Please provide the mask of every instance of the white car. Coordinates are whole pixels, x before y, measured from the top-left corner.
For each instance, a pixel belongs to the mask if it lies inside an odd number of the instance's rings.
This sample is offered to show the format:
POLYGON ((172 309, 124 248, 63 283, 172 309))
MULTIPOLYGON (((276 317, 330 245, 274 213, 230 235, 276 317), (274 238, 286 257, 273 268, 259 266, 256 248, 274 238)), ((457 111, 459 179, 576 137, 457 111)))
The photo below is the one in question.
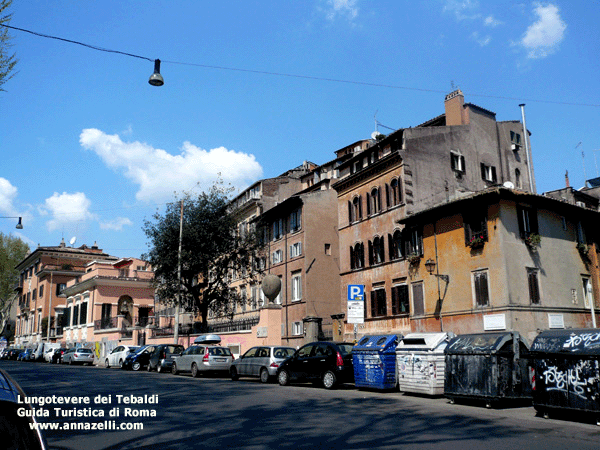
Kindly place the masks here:
POLYGON ((56 349, 60 348, 60 344, 58 343, 46 343, 44 344, 43 357, 44 361, 49 362, 51 362, 54 353, 56 349))
POLYGON ((131 353, 135 352, 140 346, 119 345, 109 353, 105 359, 105 368, 116 367, 121 367, 127 356, 131 353))

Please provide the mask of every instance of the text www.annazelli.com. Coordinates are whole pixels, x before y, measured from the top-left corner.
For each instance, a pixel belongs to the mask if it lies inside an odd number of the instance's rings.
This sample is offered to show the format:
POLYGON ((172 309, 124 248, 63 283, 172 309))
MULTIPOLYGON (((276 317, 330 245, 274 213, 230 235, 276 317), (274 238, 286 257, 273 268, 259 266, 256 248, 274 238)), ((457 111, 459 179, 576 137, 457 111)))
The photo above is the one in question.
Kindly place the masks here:
POLYGON ((50 430, 73 431, 113 430, 120 431, 143 430, 143 423, 137 422, 127 422, 117 423, 113 420, 107 420, 109 421, 97 422, 76 422, 54 423, 39 423, 37 422, 29 423, 30 428, 33 430, 50 430))

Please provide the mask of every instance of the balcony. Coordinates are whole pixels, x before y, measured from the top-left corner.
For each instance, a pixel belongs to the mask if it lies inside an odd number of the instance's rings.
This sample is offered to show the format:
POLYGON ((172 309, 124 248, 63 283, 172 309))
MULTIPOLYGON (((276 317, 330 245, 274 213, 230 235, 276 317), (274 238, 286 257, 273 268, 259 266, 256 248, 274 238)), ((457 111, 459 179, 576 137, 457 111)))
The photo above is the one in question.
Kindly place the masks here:
POLYGON ((107 317, 109 318, 104 318, 94 321, 94 330, 96 331, 100 330, 115 329, 118 327, 118 317, 107 317))

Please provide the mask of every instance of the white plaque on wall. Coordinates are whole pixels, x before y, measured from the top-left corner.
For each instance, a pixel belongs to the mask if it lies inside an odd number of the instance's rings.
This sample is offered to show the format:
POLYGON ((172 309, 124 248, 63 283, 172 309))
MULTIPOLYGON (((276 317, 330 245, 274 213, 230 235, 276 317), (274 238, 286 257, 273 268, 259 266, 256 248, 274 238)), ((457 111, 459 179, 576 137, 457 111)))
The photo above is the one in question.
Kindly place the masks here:
POLYGON ((258 327, 257 330, 257 338, 263 338, 267 337, 268 333, 268 328, 266 327, 258 327))
POLYGON ((549 313, 548 316, 549 328, 552 329, 563 329, 565 328, 564 323, 564 318, 563 314, 555 314, 549 313))
POLYGON ((504 330, 506 329, 506 321, 505 314, 491 314, 483 316, 484 328, 485 331, 504 330))

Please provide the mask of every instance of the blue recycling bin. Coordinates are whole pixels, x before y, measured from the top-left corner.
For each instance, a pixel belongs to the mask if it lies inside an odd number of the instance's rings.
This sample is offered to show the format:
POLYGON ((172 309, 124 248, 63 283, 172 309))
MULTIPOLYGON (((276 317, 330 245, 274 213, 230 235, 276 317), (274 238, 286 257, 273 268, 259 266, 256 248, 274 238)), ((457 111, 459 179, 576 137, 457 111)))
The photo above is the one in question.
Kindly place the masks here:
POLYGON ((397 384, 396 348, 402 336, 396 335, 376 335, 362 337, 352 351, 355 381, 355 386, 359 388, 371 388, 383 390, 396 388, 397 384))

